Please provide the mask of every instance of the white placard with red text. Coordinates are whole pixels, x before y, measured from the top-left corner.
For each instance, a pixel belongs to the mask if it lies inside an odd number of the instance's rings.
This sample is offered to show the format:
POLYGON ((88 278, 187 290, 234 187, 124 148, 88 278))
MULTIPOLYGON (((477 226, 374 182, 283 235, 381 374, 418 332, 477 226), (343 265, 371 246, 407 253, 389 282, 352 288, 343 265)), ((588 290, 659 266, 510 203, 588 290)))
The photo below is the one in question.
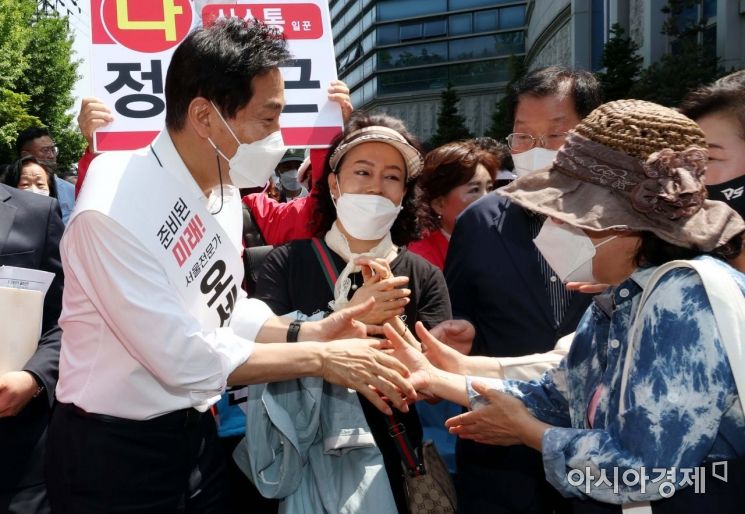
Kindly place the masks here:
POLYGON ((165 114, 165 77, 172 53, 192 28, 210 24, 220 17, 256 18, 284 32, 293 59, 280 69, 285 79, 286 106, 280 119, 285 145, 292 147, 325 147, 341 131, 342 121, 340 107, 327 99, 327 90, 331 81, 337 78, 330 20, 327 0, 283 0, 275 2, 248 0, 91 0, 93 93, 112 109, 116 121, 94 134, 95 151, 129 150, 147 146, 164 126, 165 114))

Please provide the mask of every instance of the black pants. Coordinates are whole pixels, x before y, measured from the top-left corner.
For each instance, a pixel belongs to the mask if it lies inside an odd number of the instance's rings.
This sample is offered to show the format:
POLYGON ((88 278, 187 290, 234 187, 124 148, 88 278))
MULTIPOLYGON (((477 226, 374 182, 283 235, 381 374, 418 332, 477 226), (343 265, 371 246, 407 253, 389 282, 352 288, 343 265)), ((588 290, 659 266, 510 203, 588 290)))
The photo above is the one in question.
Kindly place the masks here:
POLYGON ((149 513, 156 514, 224 513, 225 464, 217 436, 213 417, 209 413, 201 414, 193 410, 180 411, 147 421, 135 421, 87 414, 72 405, 56 404, 49 429, 46 462, 46 475, 50 506, 55 514, 149 513))
POLYGON ((233 452, 243 436, 220 437, 220 441, 225 458, 227 470, 227 500, 228 506, 225 512, 227 514, 277 514, 280 500, 264 498, 253 484, 233 460, 233 452))
POLYGON ((458 495, 459 514, 564 514, 570 511, 570 504, 546 480, 542 465, 542 458, 539 452, 524 446, 513 446, 503 447, 479 444, 468 440, 459 439, 456 444, 456 491, 458 495))

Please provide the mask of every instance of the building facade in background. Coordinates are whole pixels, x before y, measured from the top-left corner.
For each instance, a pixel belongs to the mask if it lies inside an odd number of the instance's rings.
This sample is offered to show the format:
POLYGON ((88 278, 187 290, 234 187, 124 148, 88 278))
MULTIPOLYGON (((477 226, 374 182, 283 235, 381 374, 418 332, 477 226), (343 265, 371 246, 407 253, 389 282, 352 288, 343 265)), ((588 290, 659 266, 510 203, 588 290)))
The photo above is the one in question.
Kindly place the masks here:
MULTIPOLYGON (((530 69, 546 65, 560 63, 597 72, 601 67, 603 46, 608 39, 611 25, 618 23, 639 46, 644 67, 659 60, 668 51, 675 51, 676 42, 660 32, 668 16, 661 10, 668 4, 667 0, 530 0, 527 7, 526 58, 530 69)), ((699 42, 720 57, 722 66, 726 69, 745 67, 745 0, 696 0, 679 17, 681 27, 688 22, 701 23, 704 28, 700 35, 699 42)))
MULTIPOLYGON (((510 78, 509 55, 524 56, 530 69, 553 64, 562 64, 593 71, 601 70, 603 46, 609 38, 611 25, 618 23, 639 46, 646 67, 677 47, 675 41, 660 32, 668 15, 662 12, 668 0, 533 0, 511 1, 479 0, 329 0, 339 75, 351 88, 354 107, 368 110, 387 112, 404 120, 413 133, 426 142, 436 131, 440 94, 448 82, 452 83, 461 99, 459 109, 472 133, 482 135, 489 129, 493 110, 510 78)), ((680 16, 681 25, 690 20, 703 25, 698 41, 718 56, 724 69, 745 68, 745 0, 695 0, 680 16)))
POLYGON ((526 1, 464 0, 329 0, 339 76, 351 88, 354 108, 388 113, 402 119, 414 134, 422 140, 427 140, 435 133, 441 92, 450 82, 456 89, 461 99, 459 109, 472 133, 480 135, 489 128, 491 114, 510 77, 509 56, 525 54, 526 1))

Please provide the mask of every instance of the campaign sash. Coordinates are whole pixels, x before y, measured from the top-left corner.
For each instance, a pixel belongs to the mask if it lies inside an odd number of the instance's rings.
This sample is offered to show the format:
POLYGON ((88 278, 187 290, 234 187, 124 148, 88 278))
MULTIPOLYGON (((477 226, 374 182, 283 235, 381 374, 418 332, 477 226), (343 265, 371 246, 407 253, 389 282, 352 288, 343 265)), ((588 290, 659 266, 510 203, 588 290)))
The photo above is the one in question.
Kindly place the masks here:
POLYGON ((241 289, 244 272, 241 259, 241 206, 239 191, 232 186, 224 186, 222 200, 219 191, 208 200, 199 188, 181 159, 168 133, 164 129, 151 146, 132 152, 114 152, 101 155, 94 160, 89 170, 70 222, 86 211, 97 211, 113 220, 136 239, 160 265, 185 309, 198 320, 203 330, 211 330, 228 324, 235 302, 244 294, 241 289), (215 217, 207 206, 220 211, 215 217))

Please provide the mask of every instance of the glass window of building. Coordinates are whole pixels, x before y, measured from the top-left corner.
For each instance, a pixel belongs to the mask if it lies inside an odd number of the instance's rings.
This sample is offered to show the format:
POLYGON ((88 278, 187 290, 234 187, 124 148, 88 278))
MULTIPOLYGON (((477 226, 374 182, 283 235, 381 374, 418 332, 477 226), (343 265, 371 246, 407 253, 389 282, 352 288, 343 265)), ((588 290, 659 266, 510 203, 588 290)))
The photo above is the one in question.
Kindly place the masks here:
POLYGON ((494 6, 499 4, 510 3, 515 0, 450 0, 449 2, 451 10, 464 9, 466 8, 477 7, 494 6))
POLYGON ((482 11, 474 13, 474 32, 483 32, 496 30, 498 27, 497 9, 494 10, 482 11))
POLYGON ((382 25, 377 27, 376 31, 377 35, 377 45, 383 45, 397 43, 400 41, 399 36, 399 29, 400 29, 398 24, 388 24, 386 25, 382 25))
POLYGON ((608 29, 607 22, 607 17, 608 9, 607 0, 592 0, 591 9, 591 67, 592 71, 598 71, 602 66, 602 59, 604 47, 607 40, 608 29))
POLYGON ((438 89, 442 89, 447 85, 448 79, 448 70, 447 66, 434 66, 434 67, 411 70, 405 70, 383 73, 378 76, 378 93, 383 94, 391 94, 421 90, 438 89))
POLYGON ((499 9, 499 29, 510 29, 522 27, 525 23, 525 10, 524 6, 515 6, 511 7, 507 7, 499 9))
POLYGON ((406 41, 416 39, 421 39, 423 35, 423 30, 422 23, 416 23, 412 24, 402 24, 400 27, 400 41, 406 41))
POLYGON ((424 37, 426 38, 447 36, 447 22, 445 18, 439 19, 431 20, 424 22, 424 37))
POLYGON ((450 36, 468 34, 472 33, 472 13, 463 13, 465 14, 452 15, 449 17, 448 32, 450 36))
POLYGON ((398 19, 438 13, 447 12, 447 0, 385 0, 378 3, 377 7, 378 11, 377 20, 382 21, 393 20, 398 19))
POLYGON ((424 65, 445 62, 447 59, 447 42, 438 42, 383 49, 378 52, 378 57, 379 69, 389 69, 424 65))
POLYGON ((449 77, 452 84, 457 86, 470 85, 498 82, 506 82, 510 80, 511 76, 508 60, 505 59, 457 64, 449 66, 449 77))

